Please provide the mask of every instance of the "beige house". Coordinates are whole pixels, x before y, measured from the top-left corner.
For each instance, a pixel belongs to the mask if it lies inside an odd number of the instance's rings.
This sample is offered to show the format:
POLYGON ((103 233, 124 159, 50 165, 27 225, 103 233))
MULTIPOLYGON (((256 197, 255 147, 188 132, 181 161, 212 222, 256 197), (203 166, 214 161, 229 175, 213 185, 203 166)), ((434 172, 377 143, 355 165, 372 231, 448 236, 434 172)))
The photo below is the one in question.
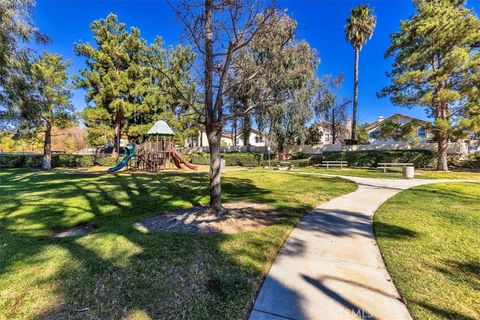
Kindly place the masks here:
POLYGON ((392 139, 384 139, 380 138, 381 125, 386 121, 390 121, 400 126, 400 127, 410 122, 415 121, 419 126, 416 135, 417 142, 421 143, 426 142, 433 140, 435 136, 432 130, 428 128, 428 122, 423 120, 411 117, 397 113, 387 118, 380 116, 377 121, 366 128, 369 140, 371 144, 393 144, 399 142, 392 139))
POLYGON ((333 130, 333 126, 331 122, 325 121, 320 121, 314 125, 316 129, 320 135, 320 141, 317 143, 320 145, 332 144, 337 143, 342 143, 346 138, 347 140, 350 136, 351 121, 349 118, 344 124, 338 124, 338 128, 335 129, 336 132, 335 137, 335 141, 333 141, 334 137, 333 130))
MULTIPOLYGON (((243 132, 239 132, 235 138, 232 133, 227 132, 223 132, 221 140, 221 146, 225 147, 240 146, 244 146, 243 132)), ((248 140, 250 146, 259 147, 266 147, 266 133, 260 131, 252 128, 249 135, 248 140)), ((185 141, 185 146, 190 147, 204 147, 209 146, 207 136, 205 132, 199 132, 197 137, 193 138, 187 138, 185 141)))

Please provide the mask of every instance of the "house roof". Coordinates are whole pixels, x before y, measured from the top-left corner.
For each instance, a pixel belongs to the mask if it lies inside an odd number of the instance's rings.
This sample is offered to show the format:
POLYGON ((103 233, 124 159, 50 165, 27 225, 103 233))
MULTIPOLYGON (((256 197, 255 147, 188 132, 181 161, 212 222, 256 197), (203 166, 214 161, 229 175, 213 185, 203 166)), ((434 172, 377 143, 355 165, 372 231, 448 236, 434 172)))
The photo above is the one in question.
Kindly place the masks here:
POLYGON ((173 131, 164 120, 159 120, 147 131, 147 135, 157 135, 172 136, 176 134, 173 131))
POLYGON ((367 127, 366 128, 367 131, 371 130, 379 126, 386 121, 393 120, 391 119, 402 117, 400 118, 405 118, 409 119, 413 121, 414 120, 418 122, 419 124, 424 125, 428 123, 429 122, 416 118, 415 118, 401 114, 397 113, 381 121, 378 121, 374 123, 367 127))

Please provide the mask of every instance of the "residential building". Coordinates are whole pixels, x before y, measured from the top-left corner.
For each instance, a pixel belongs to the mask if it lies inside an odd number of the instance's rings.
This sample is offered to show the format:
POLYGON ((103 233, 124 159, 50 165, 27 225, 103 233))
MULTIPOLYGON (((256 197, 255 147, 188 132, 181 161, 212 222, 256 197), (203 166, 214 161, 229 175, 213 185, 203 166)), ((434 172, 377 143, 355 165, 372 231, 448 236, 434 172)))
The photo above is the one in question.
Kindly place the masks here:
POLYGON ((339 123, 335 129, 335 135, 334 134, 334 129, 332 123, 324 120, 320 121, 314 125, 318 132, 321 140, 317 143, 320 145, 339 143, 343 143, 344 140, 349 138, 350 136, 351 120, 349 119, 344 123, 339 123), (334 141, 334 136, 336 141, 334 141))
MULTIPOLYGON (((238 132, 236 137, 231 133, 227 132, 223 132, 221 140, 221 146, 226 147, 239 146, 243 146, 244 144, 243 132, 238 132)), ((266 133, 260 131, 256 129, 252 128, 249 135, 248 140, 250 146, 261 147, 266 147, 266 133)), ((206 133, 202 131, 202 132, 199 131, 197 137, 191 138, 187 138, 185 141, 185 147, 191 147, 208 146, 208 139, 206 133)))
MULTIPOLYGON (((266 145, 267 139, 267 135, 266 133, 256 129, 253 128, 250 130, 250 134, 248 138, 248 143, 250 146, 261 147, 265 147, 266 145)), ((237 136, 236 140, 236 145, 238 146, 242 146, 244 145, 244 141, 243 132, 240 132, 237 136)))
POLYGON ((428 122, 423 120, 411 117, 397 113, 387 118, 380 116, 377 121, 366 128, 370 143, 375 144, 387 144, 398 143, 393 138, 383 139, 380 136, 381 128, 382 124, 388 121, 392 122, 396 124, 400 127, 414 121, 419 127, 416 133, 416 138, 417 142, 425 142, 432 141, 435 135, 432 130, 428 128, 428 122))

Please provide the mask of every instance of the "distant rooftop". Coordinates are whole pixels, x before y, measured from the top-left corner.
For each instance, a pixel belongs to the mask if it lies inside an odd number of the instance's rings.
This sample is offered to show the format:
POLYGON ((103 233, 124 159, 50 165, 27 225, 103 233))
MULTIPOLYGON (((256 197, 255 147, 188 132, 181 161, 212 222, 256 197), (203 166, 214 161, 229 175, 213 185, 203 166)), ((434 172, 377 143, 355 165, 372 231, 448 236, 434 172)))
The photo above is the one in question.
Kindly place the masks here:
POLYGON ((147 135, 157 135, 172 136, 176 134, 173 131, 164 120, 159 120, 148 130, 147 135))

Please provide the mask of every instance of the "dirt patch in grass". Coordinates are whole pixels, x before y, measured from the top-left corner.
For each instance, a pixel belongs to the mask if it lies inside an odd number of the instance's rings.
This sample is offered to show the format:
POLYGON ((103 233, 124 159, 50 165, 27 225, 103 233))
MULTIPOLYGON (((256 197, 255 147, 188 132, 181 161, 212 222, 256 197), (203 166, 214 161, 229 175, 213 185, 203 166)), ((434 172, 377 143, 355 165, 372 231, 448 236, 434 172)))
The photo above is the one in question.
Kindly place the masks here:
POLYGON ((180 231, 198 233, 222 233, 227 234, 248 231, 254 231, 273 224, 280 220, 278 212, 274 207, 264 204, 244 202, 232 202, 223 204, 224 211, 219 216, 205 206, 198 206, 152 217, 134 225, 136 227, 148 231, 155 231, 159 230, 166 231, 180 231))
POLYGON ((81 224, 74 227, 55 230, 51 233, 53 237, 61 238, 84 235, 91 232, 95 230, 96 228, 94 225, 90 224, 81 224))

